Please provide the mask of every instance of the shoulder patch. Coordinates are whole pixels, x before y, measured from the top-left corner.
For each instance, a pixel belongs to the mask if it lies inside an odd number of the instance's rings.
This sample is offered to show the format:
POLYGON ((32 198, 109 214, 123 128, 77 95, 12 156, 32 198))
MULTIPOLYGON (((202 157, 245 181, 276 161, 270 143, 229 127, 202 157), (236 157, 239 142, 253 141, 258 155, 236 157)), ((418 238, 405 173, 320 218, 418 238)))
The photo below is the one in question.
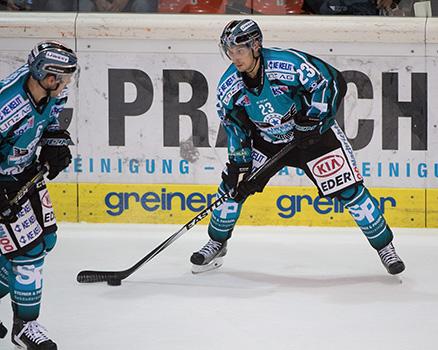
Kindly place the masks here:
POLYGON ((1 122, 14 114, 20 109, 22 108, 25 103, 25 101, 21 95, 17 94, 8 101, 0 106, 0 122, 1 122))
POLYGON ((271 59, 272 60, 267 60, 266 73, 269 80, 295 81, 295 74, 297 73, 293 63, 285 60, 271 59))
POLYGON ((243 88, 243 83, 242 78, 238 76, 237 71, 221 81, 218 87, 217 92, 218 99, 222 101, 226 105, 228 105, 234 95, 243 88))

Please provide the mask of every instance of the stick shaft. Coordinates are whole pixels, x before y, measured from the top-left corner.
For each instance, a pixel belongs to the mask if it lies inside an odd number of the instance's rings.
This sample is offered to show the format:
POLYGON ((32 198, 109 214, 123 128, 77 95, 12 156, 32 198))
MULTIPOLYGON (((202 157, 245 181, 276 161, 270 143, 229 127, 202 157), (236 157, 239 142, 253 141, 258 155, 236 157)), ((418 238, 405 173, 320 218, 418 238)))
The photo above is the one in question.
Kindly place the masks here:
MULTIPOLYGON (((169 237, 144 257, 128 269, 119 271, 108 271, 86 270, 80 271, 77 276, 77 281, 80 283, 85 283, 104 282, 113 279, 122 280, 126 278, 169 246, 180 237, 222 204, 231 197, 229 193, 225 193, 210 205, 188 222, 179 230, 169 237)), ((295 141, 287 144, 276 154, 263 164, 249 177, 248 181, 255 180, 268 170, 289 152, 296 147, 295 141)))

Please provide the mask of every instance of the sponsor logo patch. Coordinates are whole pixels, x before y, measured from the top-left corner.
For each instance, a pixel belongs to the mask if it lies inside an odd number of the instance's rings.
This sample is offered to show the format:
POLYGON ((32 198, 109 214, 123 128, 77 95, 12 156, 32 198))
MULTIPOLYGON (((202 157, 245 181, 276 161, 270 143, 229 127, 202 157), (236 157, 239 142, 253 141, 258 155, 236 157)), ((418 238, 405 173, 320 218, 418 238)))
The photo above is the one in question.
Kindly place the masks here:
POLYGON ((354 174, 352 170, 353 167, 349 165, 348 161, 341 148, 339 148, 333 151, 307 163, 307 164, 317 183, 319 188, 324 195, 328 195, 341 190, 357 182, 356 178, 358 174, 354 174))
POLYGON ((31 243, 37 239, 42 233, 42 229, 37 220, 34 212, 29 200, 28 200, 22 205, 22 209, 18 215, 18 220, 10 225, 20 246, 23 247, 31 243))
POLYGON ((43 215, 44 227, 47 227, 56 224, 56 220, 51 200, 47 189, 44 189, 39 192, 40 199, 42 204, 42 213, 43 215))
POLYGON ((321 177, 322 178, 330 176, 336 173, 341 170, 345 162, 344 157, 337 155, 329 155, 321 159, 314 165, 312 169, 312 173, 317 177, 321 177))
POLYGON ((30 113, 32 109, 30 105, 28 104, 23 107, 23 108, 10 118, 8 119, 4 122, 0 124, 0 132, 4 132, 20 121, 30 113))
POLYGON ((267 63, 267 68, 270 70, 274 70, 286 72, 294 72, 293 65, 292 63, 285 61, 273 60, 269 60, 267 63))
POLYGON ((25 101, 21 95, 17 95, 0 107, 0 122, 11 116, 15 113, 21 108, 25 101))
POLYGON ((46 53, 45 57, 53 60, 65 63, 68 63, 69 59, 67 56, 63 55, 54 52, 50 52, 50 51, 46 53))

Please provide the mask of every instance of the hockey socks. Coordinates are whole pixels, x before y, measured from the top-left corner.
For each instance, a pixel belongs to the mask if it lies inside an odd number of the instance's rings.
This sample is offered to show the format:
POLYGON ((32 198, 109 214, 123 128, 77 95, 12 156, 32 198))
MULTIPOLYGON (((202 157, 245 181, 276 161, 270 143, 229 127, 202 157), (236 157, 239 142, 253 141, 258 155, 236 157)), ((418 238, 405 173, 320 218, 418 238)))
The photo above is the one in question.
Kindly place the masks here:
POLYGON ((379 250, 388 245, 393 240, 393 235, 384 218, 381 211, 377 205, 376 200, 372 197, 367 189, 362 185, 347 189, 340 194, 341 200, 374 249, 379 250))
POLYGON ((372 197, 367 189, 362 184, 354 188, 350 188, 342 192, 340 196, 343 203, 372 246, 377 250, 382 263, 390 274, 397 274, 405 270, 405 265, 396 252, 392 242, 393 238, 393 234, 386 222, 381 211, 377 205, 377 201, 372 197))

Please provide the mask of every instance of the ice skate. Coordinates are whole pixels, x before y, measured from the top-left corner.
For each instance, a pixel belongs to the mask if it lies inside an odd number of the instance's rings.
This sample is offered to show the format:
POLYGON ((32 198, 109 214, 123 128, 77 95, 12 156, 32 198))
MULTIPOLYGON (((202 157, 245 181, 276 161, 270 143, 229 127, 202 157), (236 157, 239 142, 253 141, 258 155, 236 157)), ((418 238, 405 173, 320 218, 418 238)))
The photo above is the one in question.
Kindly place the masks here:
POLYGON ((210 239, 198 252, 194 252, 189 260, 193 263, 192 269, 192 273, 196 274, 212 270, 220 267, 223 263, 223 258, 227 252, 227 242, 221 243, 210 239))
POLYGON ((47 330, 36 321, 28 321, 28 322, 18 319, 14 319, 14 322, 11 336, 12 338, 12 342, 16 345, 18 349, 35 350, 57 350, 57 346, 46 334, 47 330))
POLYGON ((405 266, 403 262, 399 256, 398 256, 392 243, 389 243, 389 244, 380 250, 378 252, 380 258, 383 264, 387 270, 389 274, 395 275, 400 273, 405 270, 405 266))
POLYGON ((7 329, 0 320, 0 338, 4 338, 5 337, 7 333, 7 329))

